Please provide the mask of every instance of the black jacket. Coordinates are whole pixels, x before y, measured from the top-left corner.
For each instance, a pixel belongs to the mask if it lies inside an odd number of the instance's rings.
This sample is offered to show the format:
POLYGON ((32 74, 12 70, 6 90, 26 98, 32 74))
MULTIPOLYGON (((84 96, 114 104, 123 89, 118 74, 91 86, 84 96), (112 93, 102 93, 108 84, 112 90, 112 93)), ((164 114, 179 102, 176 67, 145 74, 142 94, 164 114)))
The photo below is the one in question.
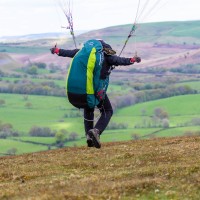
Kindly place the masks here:
MULTIPOLYGON (((110 73, 112 69, 113 66, 117 66, 124 65, 122 66, 134 64, 130 62, 130 58, 118 57, 120 56, 112 55, 108 55, 104 53, 104 59, 101 72, 101 79, 105 79, 110 73)), ((68 57, 73 58, 80 49, 69 50, 61 49, 59 51, 59 56, 66 57, 68 57)))

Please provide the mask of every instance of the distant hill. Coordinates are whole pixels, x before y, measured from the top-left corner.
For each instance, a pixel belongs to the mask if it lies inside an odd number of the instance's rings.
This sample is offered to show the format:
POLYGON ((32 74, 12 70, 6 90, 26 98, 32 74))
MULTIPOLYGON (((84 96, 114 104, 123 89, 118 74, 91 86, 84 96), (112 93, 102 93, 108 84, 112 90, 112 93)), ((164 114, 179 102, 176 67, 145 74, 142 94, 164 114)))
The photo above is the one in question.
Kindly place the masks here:
MULTIPOLYGON (((195 65, 199 63, 200 43, 200 35, 198 34, 200 31, 200 21, 179 21, 175 22, 166 22, 148 23, 138 24, 135 35, 130 38, 122 55, 126 57, 132 57, 136 53, 142 57, 142 61, 139 65, 139 67, 153 67, 166 68, 179 67, 183 65, 191 64, 195 65)), ((57 43, 60 48, 66 48, 73 49, 74 45, 70 35, 63 37, 64 35, 60 33, 46 33, 44 34, 36 34, 20 37, 20 40, 16 43, 2 43, 0 46, 0 51, 6 49, 8 53, 11 53, 21 54, 31 55, 30 58, 33 61, 37 61, 49 63, 49 64, 53 62, 64 67, 66 66, 66 59, 56 59, 49 54, 49 48, 53 46, 57 43), (8 47, 12 45, 12 49, 8 47)), ((76 34, 76 39, 78 47, 80 48, 84 41, 93 38, 100 38, 111 44, 111 45, 117 52, 119 54, 132 26, 130 23, 125 25, 114 26, 82 33, 80 32, 76 34)), ((128 70, 136 66, 132 66, 127 68, 128 70)), ((67 60, 67 64, 69 64, 69 60, 67 60)), ((123 68, 125 71, 126 67, 123 68)))
MULTIPOLYGON (((179 39, 177 40, 173 40, 174 37, 179 38, 188 38, 184 41, 191 44, 200 42, 200 34, 199 36, 200 28, 200 20, 198 21, 180 21, 162 22, 146 23, 138 24, 134 35, 131 39, 131 43, 134 37, 136 37, 136 42, 157 42, 162 41, 166 43, 169 42, 176 43, 182 43, 183 41, 179 39)), ((101 38, 106 39, 110 42, 112 42, 126 39, 132 27, 132 24, 127 24, 125 25, 121 25, 108 27, 100 29, 90 31, 82 30, 75 31, 76 40, 80 42, 90 38, 101 38)), ((71 37, 68 31, 64 32, 44 33, 37 34, 33 34, 18 36, 8 36, 0 37, 0 41, 8 42, 12 40, 24 41, 29 40, 53 39, 65 38, 67 39, 71 37)))
POLYGON ((58 38, 63 37, 67 34, 61 33, 42 33, 40 34, 31 34, 27 35, 13 36, 6 36, 0 37, 0 41, 8 42, 15 41, 20 41, 35 40, 41 39, 54 38, 58 38))
POLYGON ((101 149, 89 148, 84 147, 78 148, 65 148, 58 150, 53 150, 44 152, 4 157, 1 158, 0 178, 1 182, 0 193, 0 199, 75 199, 73 200, 92 199, 98 200, 107 199, 135 199, 139 200, 148 199, 191 199, 195 200, 199 199, 200 193, 199 187, 200 167, 200 161, 199 157, 200 151, 200 137, 177 137, 168 139, 139 140, 126 142, 112 143, 103 144, 101 149))
MULTIPOLYGON (((12 36, 6 36, 0 37, 0 42, 17 42, 28 41, 35 40, 50 39, 54 39, 69 38, 71 37, 70 33, 67 31, 65 32, 55 32, 47 33, 31 34, 26 35, 12 36)), ((83 30, 79 30, 81 31, 76 31, 76 34, 79 35, 87 31, 83 30)))
MULTIPOLYGON (((183 42, 193 44, 193 43, 200 44, 200 35, 198 34, 200 31, 200 21, 179 21, 175 22, 162 22, 148 23, 138 24, 134 35, 130 40, 131 44, 134 41, 133 38, 136 38, 136 42, 154 43, 159 42, 159 43, 163 43, 182 44, 183 42), (175 41, 174 38, 178 38, 175 41)), ((95 38, 102 38, 117 45, 122 45, 121 42, 125 40, 129 33, 132 27, 131 23, 126 25, 122 25, 109 27, 97 30, 95 30, 79 35, 77 39, 81 41, 92 37, 95 38)))
MULTIPOLYGON (((180 65, 183 61, 187 64, 192 62, 197 63, 200 46, 200 35, 198 34, 200 31, 200 21, 178 21, 174 22, 163 22, 147 23, 139 24, 133 37, 130 38, 125 49, 123 53, 124 56, 129 56, 133 55, 136 50, 144 59, 140 66, 147 67, 176 67, 180 65), (190 59, 184 59, 186 54, 191 54, 190 59)), ((105 40, 111 44, 113 48, 120 52, 125 41, 132 27, 131 23, 126 25, 123 25, 104 28, 105 29, 94 30, 80 35, 77 39, 80 43, 92 37, 95 38, 101 38, 105 40)))

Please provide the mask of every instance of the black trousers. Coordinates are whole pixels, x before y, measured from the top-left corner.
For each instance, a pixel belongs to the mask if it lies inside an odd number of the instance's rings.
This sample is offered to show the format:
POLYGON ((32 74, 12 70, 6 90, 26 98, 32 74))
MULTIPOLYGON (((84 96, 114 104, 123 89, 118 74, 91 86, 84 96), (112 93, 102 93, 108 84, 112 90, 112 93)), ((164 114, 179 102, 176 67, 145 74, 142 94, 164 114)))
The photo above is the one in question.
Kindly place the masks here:
POLYGON ((95 128, 99 130, 100 132, 100 134, 104 131, 108 124, 113 114, 113 110, 109 99, 106 93, 105 97, 104 101, 103 101, 97 106, 101 114, 101 115, 96 124, 94 126, 94 108, 84 108, 84 119, 85 133, 87 134, 89 130, 95 128))

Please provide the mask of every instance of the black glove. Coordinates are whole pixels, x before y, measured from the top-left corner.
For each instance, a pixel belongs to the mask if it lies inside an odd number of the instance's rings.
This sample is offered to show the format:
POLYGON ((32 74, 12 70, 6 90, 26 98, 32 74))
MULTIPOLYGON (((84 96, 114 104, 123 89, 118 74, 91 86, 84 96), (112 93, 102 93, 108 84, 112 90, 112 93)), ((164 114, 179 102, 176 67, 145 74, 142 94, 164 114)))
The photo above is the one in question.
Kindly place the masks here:
POLYGON ((141 61, 141 58, 139 57, 135 57, 135 61, 138 63, 142 62, 141 61))
POLYGON ((136 56, 132 58, 130 58, 130 62, 132 63, 137 62, 137 63, 141 62, 141 58, 137 56, 136 56))
POLYGON ((52 54, 55 54, 55 52, 58 56, 59 52, 60 49, 56 47, 56 44, 55 47, 51 48, 50 50, 52 54))

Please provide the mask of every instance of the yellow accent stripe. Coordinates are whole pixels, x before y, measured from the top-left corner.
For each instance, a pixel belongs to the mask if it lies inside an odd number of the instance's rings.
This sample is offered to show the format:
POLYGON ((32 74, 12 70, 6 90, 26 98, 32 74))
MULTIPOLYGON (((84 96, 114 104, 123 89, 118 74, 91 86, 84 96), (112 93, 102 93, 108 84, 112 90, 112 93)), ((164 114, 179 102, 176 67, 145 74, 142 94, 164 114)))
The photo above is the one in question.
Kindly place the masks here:
POLYGON ((86 90, 87 94, 94 94, 93 79, 93 73, 95 65, 96 59, 96 54, 95 56, 96 50, 93 46, 93 48, 91 52, 88 60, 87 69, 87 83, 86 90))

